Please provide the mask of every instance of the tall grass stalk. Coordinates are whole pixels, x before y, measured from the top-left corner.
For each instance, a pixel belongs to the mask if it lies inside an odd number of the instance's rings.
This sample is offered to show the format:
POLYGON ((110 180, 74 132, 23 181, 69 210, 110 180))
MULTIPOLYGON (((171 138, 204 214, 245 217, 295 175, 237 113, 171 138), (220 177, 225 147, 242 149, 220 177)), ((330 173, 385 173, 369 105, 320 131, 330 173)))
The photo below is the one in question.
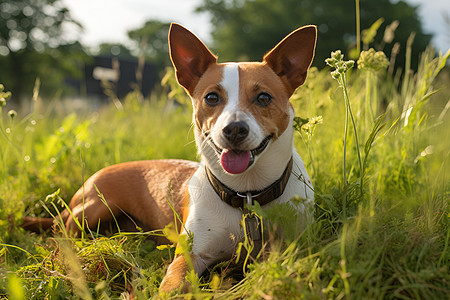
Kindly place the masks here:
POLYGON ((361 35, 360 16, 360 5, 359 0, 355 0, 355 6, 356 24, 356 48, 357 54, 356 52, 356 57, 358 57, 361 51, 361 35))
MULTIPOLYGON (((352 111, 348 93, 348 83, 347 74, 350 69, 354 67, 354 60, 344 61, 343 56, 340 50, 337 51, 331 53, 331 58, 326 59, 327 64, 335 69, 331 74, 334 79, 338 81, 339 84, 343 91, 344 98, 345 104, 345 121, 344 138, 343 161, 343 181, 344 191, 346 191, 348 183, 346 177, 346 159, 347 157, 346 153, 348 130, 348 121, 350 116, 353 127, 353 131, 354 133, 356 150, 358 158, 360 170, 360 194, 361 200, 364 196, 363 187, 363 183, 364 179, 362 175, 362 162, 360 154, 359 146, 359 142, 356 124, 352 111)), ((347 214, 346 207, 346 203, 347 195, 345 195, 344 208, 344 218, 347 214)))
POLYGON ((375 93, 376 89, 376 78, 377 77, 373 76, 372 72, 368 72, 366 75, 366 86, 365 107, 365 115, 364 128, 364 132, 366 132, 369 125, 372 120, 374 120, 374 116, 372 100, 377 98, 376 97, 376 96, 372 97, 372 93, 375 93), (370 88, 374 85, 374 89, 370 88))
MULTIPOLYGON (((348 121, 347 112, 351 119, 352 124, 353 128, 353 131, 355 138, 356 153, 357 153, 360 170, 360 194, 361 200, 364 196, 363 189, 363 182, 364 180, 362 171, 363 173, 363 168, 360 151, 359 146, 359 142, 356 124, 355 119, 353 115, 347 89, 347 73, 344 73, 342 80, 342 85, 346 106, 346 115, 345 128, 346 126, 345 135, 347 136, 348 121)), ((346 145, 346 141, 344 142, 346 145)), ((345 160, 345 155, 344 158, 345 160)), ((346 140, 346 136, 345 139, 346 140)))

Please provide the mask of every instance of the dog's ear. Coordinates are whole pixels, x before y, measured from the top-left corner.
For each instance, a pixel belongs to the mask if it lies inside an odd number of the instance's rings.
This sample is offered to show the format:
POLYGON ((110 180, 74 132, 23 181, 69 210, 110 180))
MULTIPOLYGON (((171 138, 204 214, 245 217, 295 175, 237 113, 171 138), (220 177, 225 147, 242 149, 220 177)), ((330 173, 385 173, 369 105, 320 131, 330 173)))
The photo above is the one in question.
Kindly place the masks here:
POLYGON ((194 89, 200 78, 207 69, 210 64, 216 63, 217 59, 203 43, 191 32, 179 24, 172 23, 169 32, 169 43, 171 60, 175 69, 178 82, 192 95, 194 89))
POLYGON ((285 84, 288 90, 290 95, 294 92, 297 87, 304 83, 307 73, 307 71, 311 64, 314 56, 317 32, 316 26, 310 25, 299 28, 288 35, 269 52, 264 57, 263 61, 267 63, 277 75, 281 77, 285 84))

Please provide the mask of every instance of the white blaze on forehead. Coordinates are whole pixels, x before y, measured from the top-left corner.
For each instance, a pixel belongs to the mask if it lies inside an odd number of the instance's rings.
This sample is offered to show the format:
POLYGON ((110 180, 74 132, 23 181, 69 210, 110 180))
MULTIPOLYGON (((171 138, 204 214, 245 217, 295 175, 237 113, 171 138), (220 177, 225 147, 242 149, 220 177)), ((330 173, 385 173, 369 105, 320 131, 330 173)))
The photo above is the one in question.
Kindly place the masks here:
POLYGON ((249 128, 249 133, 245 140, 241 146, 246 149, 254 149, 261 143, 265 136, 261 127, 256 120, 254 115, 252 115, 250 111, 241 108, 238 102, 246 99, 239 99, 241 85, 240 87, 239 63, 228 63, 223 65, 222 79, 220 83, 221 86, 226 93, 227 101, 212 130, 212 136, 213 140, 219 147, 224 149, 234 145, 229 145, 227 140, 223 134, 223 129, 231 122, 238 121, 245 122, 249 128))
POLYGON ((224 67, 222 80, 221 85, 226 92, 228 97, 228 101, 224 109, 227 110, 236 110, 238 106, 239 98, 239 65, 236 63, 227 63, 224 67))

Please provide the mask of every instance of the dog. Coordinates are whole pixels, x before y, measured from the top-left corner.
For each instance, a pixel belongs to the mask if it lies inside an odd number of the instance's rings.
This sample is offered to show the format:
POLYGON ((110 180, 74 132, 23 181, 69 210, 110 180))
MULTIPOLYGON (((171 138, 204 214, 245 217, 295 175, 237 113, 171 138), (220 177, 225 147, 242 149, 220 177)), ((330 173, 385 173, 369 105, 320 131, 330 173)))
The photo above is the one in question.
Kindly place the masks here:
MULTIPOLYGON (((293 125, 294 111, 289 99, 298 86, 303 85, 314 56, 317 31, 314 25, 305 26, 293 31, 264 56, 262 62, 217 63, 217 57, 192 33, 180 25, 172 23, 169 33, 170 54, 178 82, 192 99, 194 132, 201 163, 173 159, 129 162, 110 166, 99 171, 89 178, 73 197, 67 209, 60 214, 68 232, 75 236, 79 234, 83 216, 86 226, 95 230, 99 223, 107 223, 115 217, 122 228, 131 220, 146 230, 162 229, 176 219, 182 235, 191 237, 190 260, 197 275, 201 275, 211 264, 231 258, 238 243, 245 233, 241 221, 248 205, 258 202, 263 209, 271 206, 275 203, 289 203, 294 206, 298 213, 307 216, 314 202, 314 194, 309 176, 293 142, 293 125), (306 200, 300 203, 290 200, 297 196, 306 200), (174 218, 174 211, 179 215, 181 220, 174 218), (99 198, 100 191, 107 205, 99 198)), ((185 278, 189 268, 184 254, 176 254, 160 286, 161 291, 168 292, 183 286, 184 290, 188 285, 185 278)), ((33 222, 48 228, 53 222, 52 218, 38 219, 28 218, 23 227, 30 227, 33 222)), ((165 238, 156 237, 158 243, 168 242, 165 238)))

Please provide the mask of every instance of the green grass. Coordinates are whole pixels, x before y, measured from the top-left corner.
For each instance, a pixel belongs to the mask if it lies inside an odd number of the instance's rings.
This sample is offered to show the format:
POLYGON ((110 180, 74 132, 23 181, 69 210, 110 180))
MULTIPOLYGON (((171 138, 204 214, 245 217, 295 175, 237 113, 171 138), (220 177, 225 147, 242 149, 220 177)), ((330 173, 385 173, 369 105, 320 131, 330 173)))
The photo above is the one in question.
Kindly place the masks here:
MULTIPOLYGON (((298 89, 292 100, 298 117, 296 145, 306 164, 314 184, 316 195, 315 222, 300 233, 288 217, 290 211, 280 208, 267 214, 281 223, 290 234, 273 244, 262 260, 250 264, 244 273, 225 262, 213 267, 197 284, 199 288, 186 297, 202 298, 297 299, 385 299, 445 299, 450 292, 449 209, 449 151, 450 129, 447 111, 449 102, 448 72, 436 77, 447 57, 434 58, 429 50, 423 55, 419 70, 414 74, 409 73, 400 84, 399 77, 388 74, 375 60, 370 68, 345 70, 345 82, 336 83, 328 70, 312 69, 304 86, 298 89), (355 122, 347 122, 347 137, 344 144, 346 115, 350 105, 355 122), (356 146, 355 131, 358 136, 359 151, 356 146)), ((159 285, 174 254, 173 248, 158 248, 146 239, 147 233, 117 235, 92 239, 79 239, 30 234, 17 227, 23 215, 49 215, 44 206, 52 213, 62 206, 60 201, 68 202, 81 183, 97 170, 107 165, 130 160, 169 158, 197 159, 191 129, 191 111, 186 97, 179 88, 169 94, 186 106, 175 107, 164 92, 141 103, 136 92, 127 96, 120 110, 113 104, 93 112, 88 107, 79 109, 56 102, 49 103, 37 98, 30 114, 20 112, 12 119, 4 108, 0 117, 0 296, 12 299, 98 299, 119 299, 121 294, 131 290, 140 299, 156 298, 159 285), (59 196, 50 196, 59 189, 59 196)), ((165 85, 175 87, 173 76, 164 78, 165 85)))

